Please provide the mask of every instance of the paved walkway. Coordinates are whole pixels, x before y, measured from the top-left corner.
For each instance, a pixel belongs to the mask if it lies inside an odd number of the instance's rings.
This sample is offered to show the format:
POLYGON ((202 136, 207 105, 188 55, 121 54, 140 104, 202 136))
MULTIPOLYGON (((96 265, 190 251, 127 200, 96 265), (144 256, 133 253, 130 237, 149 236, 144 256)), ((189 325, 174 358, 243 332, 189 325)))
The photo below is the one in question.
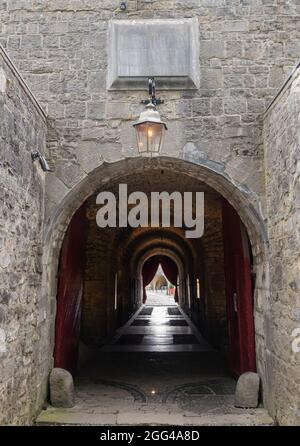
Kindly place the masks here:
POLYGON ((102 351, 120 351, 159 352, 196 352, 213 351, 212 347, 205 341, 199 332, 182 310, 176 304, 172 306, 154 306, 144 305, 128 322, 125 326, 120 329, 109 345, 103 347, 102 351))
POLYGON ((71 409, 57 409, 50 407, 41 413, 37 421, 41 425, 67 424, 92 425, 241 425, 269 425, 273 422, 264 409, 246 410, 234 408, 234 398, 235 382, 230 376, 224 362, 220 356, 203 338, 188 318, 177 305, 167 306, 147 306, 142 307, 132 319, 120 330, 110 344, 98 349, 91 349, 89 357, 75 381, 76 395, 76 406, 71 409))

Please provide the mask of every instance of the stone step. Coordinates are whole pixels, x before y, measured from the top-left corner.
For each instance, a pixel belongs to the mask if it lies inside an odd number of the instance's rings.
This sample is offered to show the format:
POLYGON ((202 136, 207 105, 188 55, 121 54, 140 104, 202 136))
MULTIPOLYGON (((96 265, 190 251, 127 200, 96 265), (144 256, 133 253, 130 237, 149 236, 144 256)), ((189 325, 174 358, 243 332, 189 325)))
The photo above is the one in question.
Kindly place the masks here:
POLYGON ((36 421, 36 425, 40 426, 55 425, 95 425, 99 426, 136 425, 161 425, 184 426, 271 426, 275 423, 264 409, 256 409, 250 412, 246 410, 244 414, 208 414, 198 415, 188 412, 182 412, 175 408, 173 412, 169 412, 170 406, 165 407, 161 405, 153 406, 147 410, 147 406, 142 405, 132 408, 128 407, 128 410, 114 411, 113 407, 109 407, 109 413, 105 413, 99 409, 99 412, 95 409, 80 411, 76 411, 76 409, 61 409, 49 408, 41 412, 36 421))

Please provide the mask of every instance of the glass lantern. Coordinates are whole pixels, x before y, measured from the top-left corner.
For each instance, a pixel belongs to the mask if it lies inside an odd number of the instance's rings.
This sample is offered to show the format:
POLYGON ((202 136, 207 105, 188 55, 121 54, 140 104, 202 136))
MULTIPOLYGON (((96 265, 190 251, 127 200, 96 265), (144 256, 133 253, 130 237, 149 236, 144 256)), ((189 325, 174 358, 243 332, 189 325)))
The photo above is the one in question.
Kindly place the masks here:
POLYGON ((138 151, 142 154, 146 154, 150 156, 156 153, 156 154, 160 152, 162 145, 164 134, 167 127, 165 123, 161 121, 159 113, 156 109, 153 103, 150 102, 146 107, 146 109, 141 113, 138 121, 133 124, 135 128, 137 137, 138 151))

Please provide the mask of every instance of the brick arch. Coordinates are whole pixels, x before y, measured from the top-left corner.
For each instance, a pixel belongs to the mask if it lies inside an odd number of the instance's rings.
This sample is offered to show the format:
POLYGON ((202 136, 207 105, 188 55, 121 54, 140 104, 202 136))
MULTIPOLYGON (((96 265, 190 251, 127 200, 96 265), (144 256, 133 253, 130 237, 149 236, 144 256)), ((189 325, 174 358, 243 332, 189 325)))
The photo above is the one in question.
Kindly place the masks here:
POLYGON ((164 236, 163 241, 160 237, 161 231, 154 230, 144 235, 142 234, 130 242, 127 249, 131 249, 133 253, 131 261, 131 271, 139 271, 140 260, 145 254, 152 250, 160 249, 159 246, 164 246, 164 249, 171 251, 172 249, 177 258, 191 263, 196 258, 196 254, 192 246, 190 246, 186 239, 180 236, 173 234, 172 231, 168 231, 168 228, 164 228, 164 236))
MULTIPOLYGON (((150 244, 155 240, 159 241, 160 237, 167 240, 171 243, 171 241, 177 245, 177 249, 182 252, 185 251, 189 251, 190 256, 195 259, 197 254, 193 245, 189 241, 189 239, 184 238, 181 233, 177 233, 176 228, 147 228, 147 230, 136 235, 133 230, 131 234, 126 236, 126 231, 119 232, 118 237, 113 240, 114 245, 118 244, 121 239, 124 250, 141 251, 145 245, 150 244)), ((131 266, 134 261, 134 255, 131 261, 131 266)))

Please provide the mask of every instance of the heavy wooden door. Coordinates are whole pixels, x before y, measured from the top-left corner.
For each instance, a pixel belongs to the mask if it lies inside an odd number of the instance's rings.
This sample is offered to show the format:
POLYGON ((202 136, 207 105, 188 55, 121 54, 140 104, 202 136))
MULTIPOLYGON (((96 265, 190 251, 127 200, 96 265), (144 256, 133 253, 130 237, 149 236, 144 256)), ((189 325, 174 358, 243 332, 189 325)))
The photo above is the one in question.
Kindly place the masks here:
POLYGON ((229 341, 229 359, 231 370, 236 377, 247 371, 256 371, 254 327, 253 310, 253 296, 251 272, 251 267, 250 250, 247 233, 237 213, 231 205, 225 200, 223 200, 223 226, 224 248, 224 256, 226 291, 226 299, 229 341))
POLYGON ((85 208, 81 207, 75 214, 71 221, 64 239, 61 252, 58 276, 57 310, 56 317, 55 336, 54 365, 67 370, 74 375, 76 373, 78 356, 80 329, 81 307, 83 288, 83 280, 85 245, 85 208))

